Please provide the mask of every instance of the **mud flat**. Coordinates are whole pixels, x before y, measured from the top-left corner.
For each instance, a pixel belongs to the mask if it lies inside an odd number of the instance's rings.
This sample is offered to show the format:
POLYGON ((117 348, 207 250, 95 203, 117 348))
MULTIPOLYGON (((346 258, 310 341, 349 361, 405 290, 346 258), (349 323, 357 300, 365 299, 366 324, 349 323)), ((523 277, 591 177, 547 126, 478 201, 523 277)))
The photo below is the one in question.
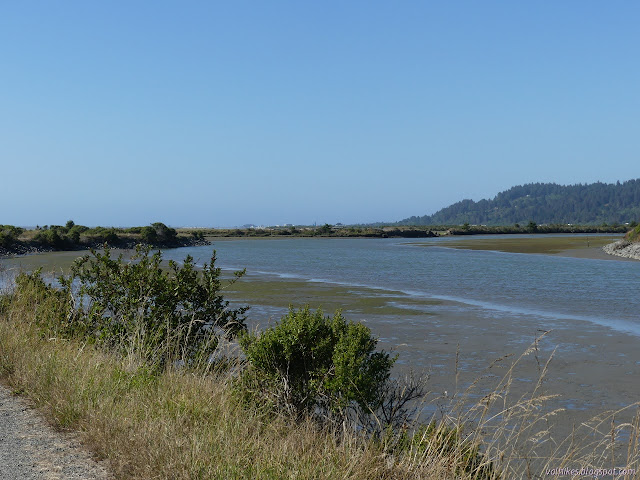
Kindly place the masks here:
MULTIPOLYGON (((563 410, 554 416, 553 423, 559 437, 566 437, 576 425, 581 425, 603 412, 625 408, 640 400, 640 383, 626 380, 640 376, 640 351, 636 348, 640 337, 631 327, 627 332, 624 325, 600 325, 581 319, 544 317, 506 312, 445 300, 421 299, 398 292, 290 280, 261 280, 255 278, 235 285, 228 292, 230 298, 252 305, 251 315, 256 327, 262 327, 278 320, 292 301, 294 308, 308 303, 313 307, 323 307, 327 314, 340 307, 347 318, 365 322, 379 338, 379 348, 399 354, 395 372, 400 375, 412 371, 428 375, 429 398, 426 407, 427 412, 437 414, 439 407, 462 399, 470 405, 493 392, 505 375, 511 376, 505 401, 512 402, 531 394, 551 396, 541 410, 563 410), (521 355, 533 346, 527 355, 521 355)), ((633 406, 615 417, 630 421, 637 410, 633 406)))

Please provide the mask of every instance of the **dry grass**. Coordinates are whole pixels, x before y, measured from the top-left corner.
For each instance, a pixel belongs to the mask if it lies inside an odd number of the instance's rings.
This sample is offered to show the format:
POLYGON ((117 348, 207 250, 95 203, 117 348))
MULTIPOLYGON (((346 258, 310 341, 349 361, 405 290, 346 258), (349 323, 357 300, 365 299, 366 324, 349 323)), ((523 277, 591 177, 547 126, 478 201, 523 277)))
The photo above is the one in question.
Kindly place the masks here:
MULTIPOLYGON (((639 419, 617 425, 615 421, 623 412, 602 415, 561 441, 554 440, 551 427, 555 416, 564 412, 544 410, 546 396, 541 386, 549 363, 540 364, 540 378, 527 395, 511 399, 512 366, 526 357, 537 356, 536 343, 508 368, 493 390, 478 401, 471 402, 476 384, 457 395, 433 418, 437 427, 402 450, 390 450, 381 442, 368 441, 347 428, 339 432, 323 430, 311 421, 294 422, 255 408, 242 407, 231 393, 229 371, 196 373, 172 369, 156 375, 133 356, 122 358, 75 341, 49 338, 33 325, 34 306, 15 298, 0 308, 0 377, 15 390, 29 396, 58 428, 79 430, 98 457, 107 458, 117 478, 163 479, 256 478, 424 479, 473 478, 458 468, 469 447, 481 445, 487 478, 546 478, 546 470, 561 468, 639 468, 639 419)), ((637 473, 605 477, 623 479, 640 478, 637 473)), ((564 478, 594 478, 577 475, 564 478)))

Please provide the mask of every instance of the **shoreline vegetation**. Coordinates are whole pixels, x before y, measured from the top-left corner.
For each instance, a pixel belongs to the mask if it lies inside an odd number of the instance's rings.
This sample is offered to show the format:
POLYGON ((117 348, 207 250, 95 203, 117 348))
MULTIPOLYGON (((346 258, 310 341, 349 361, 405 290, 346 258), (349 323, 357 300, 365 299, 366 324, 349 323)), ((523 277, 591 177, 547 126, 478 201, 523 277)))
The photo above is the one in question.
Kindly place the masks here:
POLYGON ((636 479, 640 460, 640 415, 627 422, 618 421, 638 408, 635 404, 619 411, 603 413, 580 425, 567 438, 557 438, 552 429, 556 416, 567 413, 544 407, 550 398, 544 387, 550 361, 540 357, 539 338, 520 356, 496 359, 501 368, 477 373, 496 379, 491 393, 484 394, 475 385, 435 400, 436 413, 426 419, 419 416, 427 385, 422 377, 392 378, 389 370, 395 359, 376 348, 377 342, 365 325, 305 308, 292 310, 275 325, 260 333, 246 332, 244 308, 232 310, 220 294, 225 288, 214 256, 201 273, 195 270, 189 257, 180 265, 173 263, 168 270, 159 269, 161 255, 139 247, 134 263, 95 251, 79 260, 70 275, 58 277, 59 289, 44 283, 39 272, 19 275, 15 286, 0 295, 0 379, 17 393, 29 396, 58 428, 78 430, 100 458, 107 459, 116 478, 209 478, 484 479, 539 478, 560 468, 598 476, 615 470, 614 479, 636 479), (511 388, 518 363, 535 361, 539 377, 531 379, 529 392, 515 395, 511 388))
POLYGON ((532 221, 527 224, 518 224, 502 226, 472 225, 468 224, 454 225, 401 226, 397 225, 359 225, 325 224, 321 226, 279 226, 224 229, 177 229, 182 232, 196 231, 207 237, 343 237, 366 238, 428 238, 444 236, 493 235, 518 234, 625 234, 632 226, 619 224, 585 225, 543 224, 539 225, 532 221))
POLYGON ((187 246, 210 245, 210 239, 221 238, 288 238, 292 237, 313 238, 428 238, 445 236, 500 235, 511 234, 623 234, 636 225, 604 224, 598 226, 590 225, 538 225, 531 221, 526 225, 517 224, 510 226, 460 225, 408 226, 387 225, 371 226, 352 225, 290 226, 257 227, 225 229, 209 228, 171 228, 160 222, 142 227, 119 228, 115 227, 85 227, 70 220, 64 225, 47 225, 30 229, 8 225, 0 225, 0 257, 57 251, 78 251, 99 248, 106 244, 113 248, 132 249, 139 244, 160 248, 174 248, 187 246))
POLYGON ((640 260, 640 225, 636 225, 633 229, 628 232, 622 240, 604 246, 603 249, 607 254, 631 259, 640 260))
POLYGON ((58 225, 47 225, 30 229, 8 225, 0 225, 0 257, 59 251, 80 251, 101 248, 106 244, 113 248, 128 249, 133 249, 140 244, 158 248, 174 248, 188 246, 207 245, 211 243, 198 231, 186 233, 173 229, 158 221, 148 226, 124 228, 108 227, 95 227, 91 228, 81 225, 77 225, 70 219, 64 226, 58 225))

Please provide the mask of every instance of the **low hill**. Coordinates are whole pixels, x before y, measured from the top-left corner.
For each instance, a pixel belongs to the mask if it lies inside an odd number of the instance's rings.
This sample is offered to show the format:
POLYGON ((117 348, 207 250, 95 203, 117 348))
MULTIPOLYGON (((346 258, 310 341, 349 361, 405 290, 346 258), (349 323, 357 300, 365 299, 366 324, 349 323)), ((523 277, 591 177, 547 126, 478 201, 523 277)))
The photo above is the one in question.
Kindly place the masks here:
POLYGON ((510 225, 532 221, 541 224, 571 224, 594 225, 632 222, 640 220, 640 178, 622 183, 608 184, 599 182, 591 184, 580 184, 565 186, 552 183, 534 183, 513 187, 496 195, 492 200, 484 199, 476 202, 468 198, 440 210, 432 215, 412 216, 397 223, 401 225, 461 225, 466 223, 480 225, 510 225))

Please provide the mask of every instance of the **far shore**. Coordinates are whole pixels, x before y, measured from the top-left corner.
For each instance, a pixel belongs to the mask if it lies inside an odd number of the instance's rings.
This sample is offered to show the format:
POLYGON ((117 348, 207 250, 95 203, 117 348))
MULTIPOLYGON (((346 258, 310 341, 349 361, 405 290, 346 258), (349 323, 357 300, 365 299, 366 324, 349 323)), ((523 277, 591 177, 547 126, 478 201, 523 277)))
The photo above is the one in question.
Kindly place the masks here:
POLYGON ((511 253, 540 254, 589 259, 624 261, 638 261, 640 257, 619 256, 611 246, 622 240, 622 235, 578 235, 568 236, 556 235, 550 236, 533 235, 526 237, 514 238, 510 237, 482 238, 457 238, 445 243, 413 243, 417 245, 427 247, 440 247, 477 250, 496 251, 511 253))

